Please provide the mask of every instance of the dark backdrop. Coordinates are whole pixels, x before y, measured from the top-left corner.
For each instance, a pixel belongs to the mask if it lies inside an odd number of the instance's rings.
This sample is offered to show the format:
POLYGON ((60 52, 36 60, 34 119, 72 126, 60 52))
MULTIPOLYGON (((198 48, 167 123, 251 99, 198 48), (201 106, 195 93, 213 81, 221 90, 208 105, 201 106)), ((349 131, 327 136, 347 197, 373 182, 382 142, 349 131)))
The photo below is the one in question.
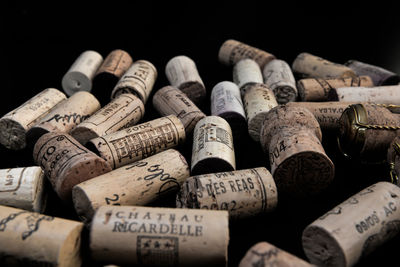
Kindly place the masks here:
MULTIPOLYGON (((5 114, 44 89, 50 87, 61 89, 61 78, 79 54, 88 49, 97 51, 105 57, 113 49, 123 49, 130 53, 134 60, 141 59, 149 60, 157 67, 159 75, 153 92, 168 84, 163 70, 168 60, 174 56, 183 54, 192 58, 196 63, 209 95, 213 86, 220 81, 232 79, 231 68, 221 65, 217 59, 219 47, 227 39, 232 38, 265 50, 291 64, 298 53, 308 52, 341 64, 350 59, 355 59, 384 67, 400 73, 400 41, 398 12, 395 6, 379 1, 371 3, 359 2, 346 3, 340 2, 300 3, 261 1, 244 1, 237 3, 230 1, 221 1, 211 4, 200 1, 183 3, 164 1, 128 2, 107 1, 101 5, 97 2, 86 4, 64 1, 55 1, 51 4, 44 5, 33 2, 26 4, 8 4, 2 9, 1 40, 2 54, 5 59, 2 63, 1 82, 0 115, 5 114)), ((328 154, 336 164, 336 180, 326 192, 307 200, 279 199, 278 209, 273 213, 250 219, 230 223, 229 266, 236 266, 249 247, 259 241, 266 241, 305 259, 301 246, 301 231, 310 223, 321 215, 364 187, 380 180, 387 180, 387 166, 371 166, 345 160, 337 153, 334 134, 325 133, 323 142, 328 154)), ((238 169, 268 165, 259 145, 246 138, 235 140, 238 169)), ((400 239, 396 238, 360 262, 359 266, 389 265, 397 259, 396 252, 400 244, 400 239)), ((15 153, 0 146, 1 168, 33 165, 31 151, 27 149, 15 153)), ((47 213, 68 218, 76 219, 73 208, 58 201, 53 192, 47 213)), ((146 107, 146 121, 157 116, 149 101, 146 107)), ((190 143, 182 149, 190 162, 190 143)), ((203 108, 204 113, 209 114, 209 102, 203 108)), ((106 97, 111 91, 102 92, 106 97)))

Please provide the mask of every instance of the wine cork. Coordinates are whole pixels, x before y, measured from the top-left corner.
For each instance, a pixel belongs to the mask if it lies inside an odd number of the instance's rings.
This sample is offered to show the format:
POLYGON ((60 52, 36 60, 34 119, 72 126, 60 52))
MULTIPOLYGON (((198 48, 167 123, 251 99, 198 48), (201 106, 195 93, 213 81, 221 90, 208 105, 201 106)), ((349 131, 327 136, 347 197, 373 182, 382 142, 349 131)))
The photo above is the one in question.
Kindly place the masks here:
POLYGON ((258 64, 254 60, 250 59, 243 59, 236 63, 233 68, 233 82, 238 85, 238 86, 242 92, 242 88, 248 84, 259 83, 263 84, 263 79, 261 70, 258 64))
POLYGON ((114 169, 147 157, 176 146, 183 143, 186 137, 184 127, 181 121, 174 115, 168 115, 170 116, 163 117, 114 132, 110 134, 90 140, 86 145, 90 149, 107 161, 110 166, 114 169))
POLYGON ((224 211, 199 210, 141 207, 136 206, 103 206, 98 209, 93 220, 90 233, 90 247, 92 258, 98 261, 144 266, 225 266, 227 262, 228 244, 229 240, 228 213, 224 211))
POLYGON ((79 216, 85 221, 90 221, 98 208, 103 205, 133 205, 144 206, 158 199, 177 192, 184 180, 190 176, 189 167, 184 157, 177 151, 173 149, 169 149, 150 157, 122 167, 77 185, 73 189, 73 200, 75 208, 79 216))
POLYGON ((53 88, 48 88, 36 95, 20 106, 3 116, 0 120, 0 143, 9 149, 18 150, 25 148, 26 144, 26 132, 34 125, 54 107, 60 102, 66 99, 65 94, 58 90, 53 88))
POLYGON ((117 96, 109 103, 87 119, 79 124, 71 131, 71 135, 82 144, 86 144, 88 141, 97 137, 113 133, 122 128, 126 128, 135 125, 144 115, 144 106, 141 100, 133 94, 128 93, 117 96))
POLYGON ((328 99, 331 101, 358 102, 369 102, 383 104, 393 104, 400 105, 400 85, 394 85, 392 86, 366 87, 349 87, 333 88, 330 92, 328 99))
POLYGON ((269 266, 284 267, 309 267, 314 266, 300 258, 297 257, 285 251, 280 249, 273 245, 267 242, 259 242, 250 248, 240 262, 239 267, 269 266))
POLYGON ((321 144, 322 135, 320 127, 317 121, 310 111, 304 108, 287 106, 281 105, 271 110, 266 116, 262 126, 260 141, 264 151, 268 153, 272 174, 278 187, 278 191, 293 196, 305 196, 319 193, 323 190, 330 184, 334 177, 334 166, 332 162, 326 154, 321 144))
POLYGON ((232 171, 236 169, 235 155, 234 150, 232 134, 230 126, 223 118, 216 116, 207 116, 198 122, 194 130, 192 151, 191 168, 191 173, 194 175, 227 171, 232 171))
POLYGON ((246 131, 247 126, 247 122, 239 88, 235 83, 228 81, 224 81, 215 85, 211 93, 211 115, 217 116, 221 117, 227 121, 231 128, 234 140, 238 139, 242 137, 246 131))
POLYGON ((156 69, 154 65, 150 62, 145 60, 139 60, 134 62, 131 66, 120 79, 117 84, 114 88, 111 94, 111 99, 112 99, 123 93, 131 93, 137 95, 142 101, 145 104, 152 90, 158 74, 156 69))
POLYGON ((156 92, 153 97, 153 107, 158 111, 161 116, 174 115, 178 117, 184 125, 187 137, 191 135, 195 126, 198 121, 206 116, 190 99, 187 95, 175 87, 171 86, 165 86, 156 92))
POLYGON ((345 109, 339 121, 340 125, 338 136, 338 144, 343 154, 349 157, 358 158, 368 161, 379 161, 385 159, 387 151, 391 141, 398 135, 400 127, 400 118, 398 114, 393 114, 387 109, 377 105, 364 103, 352 105, 345 109))
POLYGON ((278 194, 275 183, 269 171, 265 168, 250 169, 201 175, 188 178, 183 184, 177 197, 176 204, 178 208, 192 208, 212 210, 228 210, 230 218, 235 219, 255 216, 262 213, 271 212, 277 206, 278 194))
POLYGON ((372 80, 375 86, 388 85, 396 85, 400 83, 400 77, 399 75, 388 70, 377 66, 365 63, 355 60, 349 60, 343 65, 345 65, 352 69, 356 74, 360 76, 363 75, 369 76, 372 80))
POLYGON ((262 123, 270 110, 278 105, 275 97, 272 91, 264 84, 260 83, 254 84, 249 84, 243 88, 244 94, 243 101, 247 119, 248 127, 248 131, 250 136, 254 141, 259 142, 260 138, 260 132, 262 123))
POLYGON ((263 70, 263 74, 264 82, 273 92, 279 104, 287 104, 285 103, 296 101, 298 93, 296 86, 296 82, 290 67, 284 60, 275 59, 266 64, 263 70))
POLYGON ((0 206, 0 245, 0 256, 0 265, 5 266, 63 266, 67 267, 71 266, 81 266, 82 262, 80 251, 81 245, 81 234, 83 227, 83 223, 70 220, 54 217, 19 209, 4 206, 0 206))
POLYGON ((36 212, 43 212, 45 208, 47 194, 44 189, 44 174, 41 168, 37 166, 31 167, 0 169, 0 205, 5 205, 36 212))
POLYGON ((50 132, 61 132, 68 133, 77 125, 89 117, 98 110, 100 109, 100 104, 96 98, 90 93, 82 91, 83 92, 78 92, 64 101, 61 102, 56 106, 34 126, 27 132, 27 141, 34 145, 39 138, 44 134, 50 132))
POLYGON ((354 71, 350 68, 346 66, 340 64, 334 63, 325 59, 318 57, 308 53, 303 52, 298 55, 294 61, 292 65, 293 72, 303 78, 320 78, 324 79, 335 78, 355 77, 357 76, 354 71))
POLYGON ((276 58, 275 56, 263 50, 256 48, 235 40, 229 39, 224 42, 220 48, 218 56, 219 62, 226 65, 232 65, 236 64, 240 60, 248 58, 252 59, 257 62, 261 69, 270 61, 276 58))
POLYGON ((387 182, 379 182, 365 189, 351 197, 325 214, 304 229, 302 238, 303 248, 306 255, 311 262, 319 266, 353 266, 363 257, 367 255, 388 240, 394 237, 400 231, 400 190, 397 186, 387 182))
POLYGON ((75 93, 81 91, 85 91, 90 92, 92 88, 92 82, 93 78, 103 61, 103 57, 95 51, 89 50, 82 53, 75 61, 67 72, 62 79, 62 86, 67 95, 71 96, 75 93))
POLYGON ((389 146, 387 153, 387 161, 389 164, 390 170, 389 175, 390 173, 391 182, 397 185, 398 186, 400 186, 400 161, 399 163, 400 157, 400 137, 396 136, 392 141, 389 146))
POLYGON ((359 77, 338 78, 326 79, 317 79, 311 78, 305 79, 301 79, 297 84, 301 101, 311 101, 309 102, 318 101, 328 101, 330 92, 333 88, 348 87, 373 87, 373 82, 369 76, 361 76, 359 77))
MULTIPOLYGON (((106 95, 109 99, 109 93, 115 86, 119 80, 128 69, 132 65, 133 61, 129 53, 121 49, 117 49, 110 52, 105 59, 101 65, 98 69, 93 79, 93 94, 99 98, 99 96, 104 96, 106 95)), ((104 105, 110 100, 105 98, 101 101, 104 105)))
POLYGON ((47 133, 40 138, 34 146, 33 154, 34 162, 43 168, 46 176, 50 181, 55 191, 61 199, 67 201, 71 200, 72 189, 74 185, 105 173, 111 171, 110 166, 102 159, 87 149, 72 137, 66 134, 60 133, 47 133))
POLYGON ((167 78, 171 85, 179 89, 189 97, 193 102, 197 104, 201 104, 206 95, 206 90, 203 82, 198 72, 195 62, 191 58, 182 55, 174 57, 167 62, 165 69, 165 73, 167 78))

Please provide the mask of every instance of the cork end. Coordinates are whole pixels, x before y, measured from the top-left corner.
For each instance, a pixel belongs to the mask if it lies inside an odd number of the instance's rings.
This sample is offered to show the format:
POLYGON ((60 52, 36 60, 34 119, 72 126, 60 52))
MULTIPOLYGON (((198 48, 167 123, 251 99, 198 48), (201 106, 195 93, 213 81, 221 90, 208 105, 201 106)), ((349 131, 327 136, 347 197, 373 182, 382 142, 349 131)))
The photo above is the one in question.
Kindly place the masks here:
POLYGON ((307 257, 312 264, 319 266, 348 266, 346 260, 345 255, 342 249, 334 238, 327 232, 322 228, 316 226, 310 225, 304 231, 302 237, 302 241, 303 249, 307 257))
POLYGON ((77 267, 82 265, 81 246, 81 233, 83 229, 83 223, 76 223, 76 226, 70 231, 63 244, 58 255, 57 266, 64 267, 71 267, 75 266, 77 267))
POLYGON ((279 104, 285 104, 289 102, 293 102, 296 101, 297 97, 297 93, 296 89, 290 86, 278 86, 272 90, 275 96, 278 103, 279 104))
POLYGON ((38 170, 36 174, 37 178, 35 180, 39 181, 34 186, 32 194, 33 194, 32 209, 34 212, 43 213, 45 209, 47 201, 47 197, 48 195, 46 191, 46 181, 45 176, 43 171, 40 167, 38 167, 37 166, 38 170))
POLYGON ((92 139, 97 138, 98 136, 98 135, 94 130, 84 127, 79 127, 79 124, 78 127, 74 128, 71 132, 70 135, 76 139, 80 144, 84 145, 92 139))
POLYGON ((26 146, 26 131, 24 127, 19 123, 13 120, 7 118, 4 118, 0 119, 0 143, 6 147, 7 148, 13 150, 21 150, 25 148, 26 146))
POLYGON ((192 166, 191 174, 192 176, 197 175, 213 173, 219 172, 223 172, 234 171, 235 169, 231 164, 224 160, 220 158, 215 157, 212 157, 199 161, 196 165, 192 166))
POLYGON ((339 101, 339 97, 338 94, 336 90, 336 88, 332 88, 334 89, 329 90, 328 95, 328 101, 339 101))
POLYGON ((92 88, 92 81, 87 76, 80 72, 74 71, 70 72, 67 72, 64 76, 62 80, 62 86, 64 90, 65 93, 69 96, 71 96, 76 93, 79 92, 83 91, 90 92, 92 88))
POLYGON ((191 100, 197 105, 201 104, 202 102, 205 98, 206 94, 206 90, 203 84, 198 82, 199 81, 187 81, 189 82, 182 83, 179 87, 180 90, 187 95, 187 97, 191 100))
POLYGON ((93 207, 89 198, 83 189, 78 185, 77 185, 73 187, 72 192, 72 199, 74 206, 75 209, 79 217, 85 224, 89 224, 91 222, 94 215, 95 211, 93 207))

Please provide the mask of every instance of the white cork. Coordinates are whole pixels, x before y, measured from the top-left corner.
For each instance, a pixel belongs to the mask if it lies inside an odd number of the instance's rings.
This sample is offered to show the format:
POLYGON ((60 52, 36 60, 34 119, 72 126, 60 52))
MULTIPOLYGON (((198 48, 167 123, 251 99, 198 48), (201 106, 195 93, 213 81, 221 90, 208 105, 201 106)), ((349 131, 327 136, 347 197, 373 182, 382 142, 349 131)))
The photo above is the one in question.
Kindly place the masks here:
POLYGON ((243 87, 248 84, 257 83, 263 83, 263 78, 261 70, 259 66, 254 60, 250 59, 242 59, 234 65, 233 70, 233 82, 238 85, 241 91, 243 87))

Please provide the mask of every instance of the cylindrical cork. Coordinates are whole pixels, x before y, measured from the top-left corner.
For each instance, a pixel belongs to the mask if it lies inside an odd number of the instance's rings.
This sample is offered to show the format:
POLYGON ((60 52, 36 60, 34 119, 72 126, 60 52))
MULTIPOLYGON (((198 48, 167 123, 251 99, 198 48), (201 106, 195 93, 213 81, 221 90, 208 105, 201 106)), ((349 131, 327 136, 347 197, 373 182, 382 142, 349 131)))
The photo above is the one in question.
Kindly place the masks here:
POLYGON ((282 250, 271 244, 266 242, 259 242, 250 248, 240 262, 238 267, 251 267, 260 266, 283 267, 310 267, 314 266, 300 258, 297 257, 283 250, 282 250))
POLYGON ((311 112, 304 108, 298 107, 293 107, 281 105, 271 110, 267 115, 262 126, 260 141, 265 152, 269 154, 269 159, 271 167, 271 172, 277 185, 279 192, 283 192, 295 196, 305 196, 319 193, 323 190, 330 184, 334 177, 334 166, 332 162, 326 154, 321 144, 322 135, 320 127, 317 121, 311 112))
POLYGON ((77 184, 110 171, 112 170, 108 163, 87 149, 72 137, 66 134, 58 133, 47 133, 40 138, 34 146, 33 155, 35 163, 41 166, 44 171, 46 176, 50 181, 54 189, 60 198, 66 201, 71 201, 72 187, 77 184))
POLYGON ((65 94, 58 90, 53 88, 48 88, 36 95, 20 106, 3 116, 0 120, 0 143, 9 149, 18 150, 25 148, 26 144, 26 132, 34 125, 54 107, 60 102, 66 99, 65 94))
POLYGON ((347 66, 332 62, 327 60, 308 53, 303 52, 298 55, 294 61, 292 65, 292 69, 295 74, 302 78, 320 78, 324 79, 335 78, 356 77, 357 76, 353 70, 347 66))
POLYGON ((351 197, 325 214, 304 229, 302 238, 303 248, 306 255, 311 262, 319 266, 352 266, 357 263, 359 259, 369 254, 385 242, 397 235, 400 230, 400 188, 388 182, 379 182, 365 189, 351 197))
POLYGON ((236 63, 233 68, 233 82, 238 85, 241 91, 243 89, 242 88, 248 84, 258 83, 262 84, 263 83, 263 79, 261 70, 258 64, 254 60, 250 59, 243 59, 236 63))
POLYGON ((345 109, 339 121, 340 126, 338 134, 338 141, 341 151, 347 156, 356 158, 360 158, 366 161, 377 161, 384 160, 391 141, 398 135, 400 127, 400 118, 398 114, 394 114, 384 107, 372 104, 355 104, 357 105, 352 105, 345 109))
POLYGON ((62 79, 62 86, 67 95, 70 96, 77 92, 82 91, 91 91, 92 87, 92 80, 103 61, 103 57, 96 51, 89 50, 82 53, 75 61, 67 72, 62 79))
POLYGON ((291 69, 289 65, 285 61, 277 59, 275 59, 266 64, 263 69, 263 73, 264 83, 273 91, 277 101, 280 104, 287 104, 285 103, 296 101, 298 93, 296 86, 296 82, 291 69))
POLYGON ((303 101, 328 101, 330 92, 333 88, 348 87, 373 87, 373 82, 369 76, 362 76, 358 77, 339 78, 327 79, 313 79, 315 78, 302 79, 297 83, 297 87, 299 92, 300 100, 303 101))
POLYGON ((371 77, 372 80, 375 86, 388 85, 396 85, 400 83, 400 77, 399 75, 381 67, 365 63, 355 60, 350 60, 343 64, 349 67, 359 76, 364 75, 371 77))
POLYGON ((120 79, 117 84, 114 88, 111 94, 111 99, 112 99, 123 93, 131 93, 137 95, 142 101, 145 104, 152 90, 158 74, 156 69, 154 65, 150 62, 145 60, 139 60, 134 62, 131 66, 120 79))
POLYGON ((122 167, 77 185, 73 189, 73 199, 75 208, 78 214, 85 221, 90 221, 98 208, 103 205, 133 205, 144 206, 167 195, 175 193, 179 190, 181 184, 190 176, 189 167, 184 157, 177 151, 173 149, 169 149, 147 158, 122 167))
POLYGON ((264 84, 255 83, 257 84, 249 84, 243 88, 242 92, 245 92, 243 98, 244 106, 246 114, 248 126, 248 131, 250 136, 254 141, 258 142, 260 139, 260 132, 262 123, 270 110, 278 105, 275 97, 273 92, 264 84))
POLYGON ((27 141, 34 145, 39 138, 44 134, 50 132, 61 132, 68 133, 77 125, 89 117, 98 110, 100 109, 100 103, 91 93, 82 91, 76 93, 64 101, 61 102, 57 105, 45 116, 40 119, 38 123, 31 128, 27 133, 27 141))
POLYGON ((238 87, 235 83, 228 81, 224 81, 215 85, 211 93, 211 115, 219 116, 226 120, 229 124, 231 128, 234 140, 241 138, 246 132, 247 125, 247 121, 241 97, 240 91, 238 87))
POLYGON ((257 62, 261 69, 269 62, 275 58, 275 56, 263 50, 256 48, 235 40, 230 39, 227 40, 221 45, 218 56, 219 62, 220 62, 226 65, 232 65, 236 64, 240 60, 248 58, 252 59, 257 62))
POLYGON ((133 61, 129 53, 121 49, 117 49, 110 52, 107 56, 104 61, 98 69, 93 79, 93 93, 99 98, 100 95, 105 97, 100 99, 102 103, 107 103, 109 100, 109 96, 110 92, 115 86, 119 80, 128 69, 132 65, 133 61))
POLYGON ((176 200, 176 204, 178 208, 188 208, 218 210, 228 210, 230 218, 236 219, 249 217, 253 216, 274 210, 277 205, 278 199, 278 194, 276 186, 272 176, 266 168, 255 168, 253 169, 240 170, 231 172, 224 172, 194 176, 187 179, 182 186, 176 200))
POLYGON ((198 72, 195 62, 190 58, 186 56, 176 56, 169 60, 165 68, 165 74, 171 85, 179 89, 187 95, 193 102, 197 104, 201 104, 206 95, 206 90, 203 82, 198 72))
POLYGON ((177 146, 185 141, 185 128, 181 121, 174 115, 168 115, 170 116, 163 117, 114 132, 108 135, 92 139, 85 145, 109 163, 113 170, 114 169, 150 156, 173 147, 177 146))
POLYGON ((395 85, 391 86, 367 87, 348 87, 334 88, 330 91, 328 99, 331 101, 357 102, 367 102, 383 104, 400 104, 400 85, 395 85))
POLYGON ((128 93, 119 95, 108 104, 84 121, 71 131, 71 135, 82 144, 86 144, 90 140, 97 137, 113 133, 122 128, 126 128, 135 125, 144 115, 144 106, 141 100, 133 94, 128 93))
POLYGON ((98 209, 93 220, 90 233, 90 247, 92 258, 98 261, 145 266, 225 266, 227 262, 228 244, 229 240, 228 213, 224 211, 198 210, 142 207, 136 206, 103 206, 98 209))
POLYGON ((82 263, 81 254, 81 233, 84 225, 80 222, 54 217, 19 209, 4 206, 0 206, 0 245, 0 266, 59 266, 70 267, 75 266, 79 267, 82 263))
POLYGON ((153 107, 158 111, 161 116, 174 115, 178 117, 181 121, 185 127, 186 135, 189 136, 192 134, 194 128, 198 121, 206 116, 189 98, 189 97, 180 90, 175 87, 171 86, 165 86, 156 92, 153 97, 153 107))
POLYGON ((41 168, 37 166, 32 167, 1 169, 0 172, 0 205, 5 205, 36 212, 43 212, 45 208, 47 193, 44 188, 44 174, 41 168))
POLYGON ((226 171, 232 171, 236 169, 235 155, 234 150, 232 132, 230 126, 223 118, 216 116, 207 116, 198 122, 195 128, 193 136, 192 156, 191 161, 191 174, 196 175, 226 171))

